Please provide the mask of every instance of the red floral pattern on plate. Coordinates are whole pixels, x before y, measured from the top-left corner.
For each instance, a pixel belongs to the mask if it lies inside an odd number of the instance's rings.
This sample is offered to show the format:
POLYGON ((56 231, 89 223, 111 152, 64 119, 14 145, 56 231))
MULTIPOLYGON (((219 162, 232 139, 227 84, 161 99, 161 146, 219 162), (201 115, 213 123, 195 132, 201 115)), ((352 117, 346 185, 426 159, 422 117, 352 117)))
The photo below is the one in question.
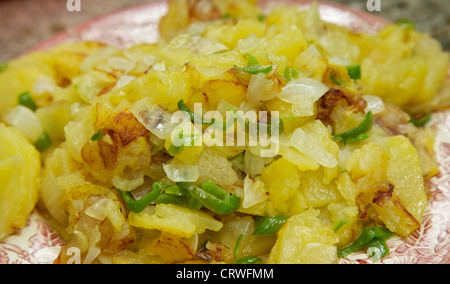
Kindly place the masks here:
MULTIPOLYGON (((420 229, 407 239, 393 238, 387 241, 391 253, 379 263, 399 264, 450 263, 450 140, 450 112, 442 112, 434 116, 432 125, 438 129, 438 134, 436 142, 436 152, 441 172, 439 176, 432 179, 428 183, 432 196, 420 229)), ((37 46, 32 50, 41 50, 49 48, 65 40, 95 40, 125 48, 137 43, 151 43, 156 42, 159 36, 158 25, 159 20, 167 12, 167 4, 163 1, 158 1, 129 9, 91 21, 59 35, 37 46)), ((30 217, 25 228, 0 242, 0 264, 13 263, 52 263, 59 253, 61 247, 64 243, 52 229, 48 223, 35 211, 30 217)), ((369 13, 355 10, 338 4, 323 2, 319 2, 321 17, 326 21, 346 26, 359 31, 373 32, 381 28, 388 22, 369 13)), ((294 0, 262 0, 261 4, 265 11, 272 9, 275 5, 286 4, 304 4, 306 8, 312 1, 294 0)), ((339 261, 343 264, 366 264, 373 263, 366 253, 356 253, 339 261)))

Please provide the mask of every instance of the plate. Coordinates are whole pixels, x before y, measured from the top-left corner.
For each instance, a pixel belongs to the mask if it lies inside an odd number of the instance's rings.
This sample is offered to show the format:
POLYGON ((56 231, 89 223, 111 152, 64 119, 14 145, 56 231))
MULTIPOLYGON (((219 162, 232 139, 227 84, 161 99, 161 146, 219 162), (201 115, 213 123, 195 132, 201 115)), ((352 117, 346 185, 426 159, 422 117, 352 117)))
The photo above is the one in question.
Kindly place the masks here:
MULTIPOLYGON (((435 114, 431 124, 437 130, 436 153, 441 173, 432 179, 428 181, 431 199, 420 229, 407 239, 391 238, 387 243, 390 248, 391 253, 379 263, 398 264, 427 264, 431 263, 450 264, 450 258, 450 142, 450 111, 435 114)), ((166 1, 157 1, 124 10, 90 21, 58 35, 38 45, 29 51, 44 50, 64 41, 77 40, 98 41, 108 44, 112 44, 122 48, 126 48, 138 43, 154 43, 159 39, 158 22, 168 9, 166 1)), ((0 264, 8 264, 19 263, 36 264, 51 263, 58 255, 63 242, 45 219, 37 212, 33 212, 24 228, 0 242, 0 264)), ((348 27, 356 31, 362 31, 372 33, 376 32, 389 22, 368 12, 358 11, 342 5, 328 2, 320 2, 319 7, 322 19, 329 22, 348 27)), ((295 0, 261 0, 261 6, 266 13, 279 4, 301 4, 303 9, 307 8, 313 1, 295 0)), ((373 263, 365 253, 356 253, 347 258, 341 259, 340 264, 373 263)))

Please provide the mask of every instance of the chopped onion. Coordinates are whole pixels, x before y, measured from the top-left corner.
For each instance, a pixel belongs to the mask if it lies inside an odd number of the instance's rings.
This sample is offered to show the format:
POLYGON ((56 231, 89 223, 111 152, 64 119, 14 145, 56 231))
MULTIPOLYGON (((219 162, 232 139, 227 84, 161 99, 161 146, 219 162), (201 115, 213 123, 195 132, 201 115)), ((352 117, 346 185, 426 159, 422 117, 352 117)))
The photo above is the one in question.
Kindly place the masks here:
POLYGON ((351 61, 348 60, 344 58, 340 57, 333 57, 328 59, 329 63, 333 65, 343 66, 345 67, 351 65, 351 61))
POLYGON ((126 73, 129 73, 135 66, 136 65, 132 62, 126 59, 119 57, 111 57, 108 61, 108 65, 114 69, 121 70, 122 70, 126 73))
POLYGON ((268 197, 267 193, 265 189, 265 184, 259 179, 252 179, 248 173, 244 181, 244 195, 243 208, 247 209, 268 199, 268 197))
POLYGON ((165 140, 172 132, 176 126, 171 121, 172 116, 161 108, 161 107, 151 104, 151 99, 145 98, 138 101, 131 106, 131 111, 138 121, 152 133, 160 139, 165 140))
POLYGON ((127 85, 136 78, 135 76, 125 75, 121 77, 120 77, 115 86, 114 85, 114 89, 120 89, 127 85))
POLYGON ((86 215, 99 221, 101 221, 105 220, 106 216, 105 217, 104 211, 109 200, 109 199, 104 198, 96 202, 85 210, 86 215))
POLYGON ((302 153, 315 160, 319 164, 327 168, 333 168, 338 165, 338 161, 333 157, 331 153, 328 152, 319 145, 300 128, 298 128, 292 136, 290 141, 292 146, 302 153))
POLYGON ((199 175, 199 170, 197 166, 187 165, 186 165, 185 165, 163 164, 163 167, 166 174, 169 179, 174 182, 195 182, 198 180, 200 173, 199 175))
POLYGON ((55 91, 57 87, 54 79, 50 77, 46 76, 39 76, 37 80, 33 85, 33 94, 37 95, 41 95, 47 93, 51 93, 55 91))
POLYGON ((260 175, 263 171, 265 167, 265 165, 273 161, 273 158, 262 157, 251 152, 252 151, 247 151, 245 152, 244 161, 244 172, 253 176, 260 175))
POLYGON ((121 213, 119 208, 111 199, 103 198, 98 201, 85 210, 86 215, 99 221, 103 221, 107 218, 111 223, 116 231, 116 232, 120 232, 124 223, 125 223, 125 219, 121 213))
POLYGON ((83 264, 90 264, 99 256, 101 252, 100 248, 96 246, 97 243, 101 241, 101 234, 99 229, 97 225, 94 229, 89 230, 88 234, 89 246, 87 254, 83 262, 83 264))
POLYGON ((252 34, 246 38, 241 39, 237 42, 237 46, 241 54, 246 54, 251 53, 252 49, 253 50, 261 45, 267 45, 267 43, 266 39, 262 38, 260 40, 256 34, 252 34))
POLYGON ((261 101, 267 101, 273 99, 277 96, 278 92, 278 84, 271 80, 266 78, 266 74, 257 74, 252 76, 249 84, 248 89, 246 96, 247 101, 253 106, 257 106, 261 101))
POLYGON ((293 116, 310 116, 315 114, 314 104, 327 92, 328 92, 329 88, 321 82, 314 79, 308 78, 300 78, 291 81, 286 85, 278 96, 279 99, 288 103, 292 103, 293 116))
POLYGON ((367 109, 366 107, 365 111, 367 114, 371 110, 373 114, 377 114, 383 112, 385 109, 385 105, 383 101, 380 97, 371 95, 365 95, 362 97, 366 100, 367 104, 367 109))
POLYGON ((36 115, 33 111, 26 107, 19 105, 10 111, 5 117, 5 122, 21 131, 24 135, 31 143, 35 143, 43 133, 43 127, 41 123, 36 115))

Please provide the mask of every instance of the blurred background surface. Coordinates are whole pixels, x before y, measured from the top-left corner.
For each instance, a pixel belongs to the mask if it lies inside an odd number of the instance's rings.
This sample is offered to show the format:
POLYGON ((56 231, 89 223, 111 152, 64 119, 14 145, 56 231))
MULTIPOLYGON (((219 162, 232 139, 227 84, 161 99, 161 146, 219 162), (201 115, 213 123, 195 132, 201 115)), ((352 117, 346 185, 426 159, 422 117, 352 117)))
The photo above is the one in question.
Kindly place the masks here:
MULTIPOLYGON (((81 0, 81 12, 69 12, 66 7, 67 0, 0 0, 0 62, 7 61, 21 54, 34 46, 58 33, 96 17, 132 6, 151 2, 156 0, 81 0)), ((444 49, 450 52, 450 0, 381 0, 381 12, 371 12, 392 21, 404 18, 411 19, 416 23, 418 30, 429 33, 441 42, 444 49)), ((366 4, 368 0, 330 0, 328 1, 344 4, 367 12, 366 4)))

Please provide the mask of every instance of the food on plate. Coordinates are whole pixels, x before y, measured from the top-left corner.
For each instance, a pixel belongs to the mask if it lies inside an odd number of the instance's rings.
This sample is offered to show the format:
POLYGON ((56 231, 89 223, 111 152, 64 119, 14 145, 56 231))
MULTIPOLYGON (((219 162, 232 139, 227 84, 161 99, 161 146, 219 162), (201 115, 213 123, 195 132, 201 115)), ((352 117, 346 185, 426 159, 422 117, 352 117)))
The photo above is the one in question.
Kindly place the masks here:
POLYGON ((450 89, 447 77, 449 58, 437 41, 403 21, 386 26, 376 34, 359 33, 321 20, 317 2, 308 8, 277 6, 266 16, 254 1, 199 1, 169 0, 169 11, 160 24, 161 40, 154 44, 139 44, 125 49, 94 42, 65 42, 48 50, 30 53, 2 65, 0 76, 0 145, 1 202, 0 237, 4 237, 22 226, 34 206, 45 216, 66 243, 55 262, 68 263, 77 249, 82 263, 336 263, 341 258, 363 249, 376 262, 390 253, 386 241, 394 235, 405 238, 419 228, 428 202, 426 181, 440 173, 434 154, 435 129, 427 126, 433 112, 448 109, 450 89))

